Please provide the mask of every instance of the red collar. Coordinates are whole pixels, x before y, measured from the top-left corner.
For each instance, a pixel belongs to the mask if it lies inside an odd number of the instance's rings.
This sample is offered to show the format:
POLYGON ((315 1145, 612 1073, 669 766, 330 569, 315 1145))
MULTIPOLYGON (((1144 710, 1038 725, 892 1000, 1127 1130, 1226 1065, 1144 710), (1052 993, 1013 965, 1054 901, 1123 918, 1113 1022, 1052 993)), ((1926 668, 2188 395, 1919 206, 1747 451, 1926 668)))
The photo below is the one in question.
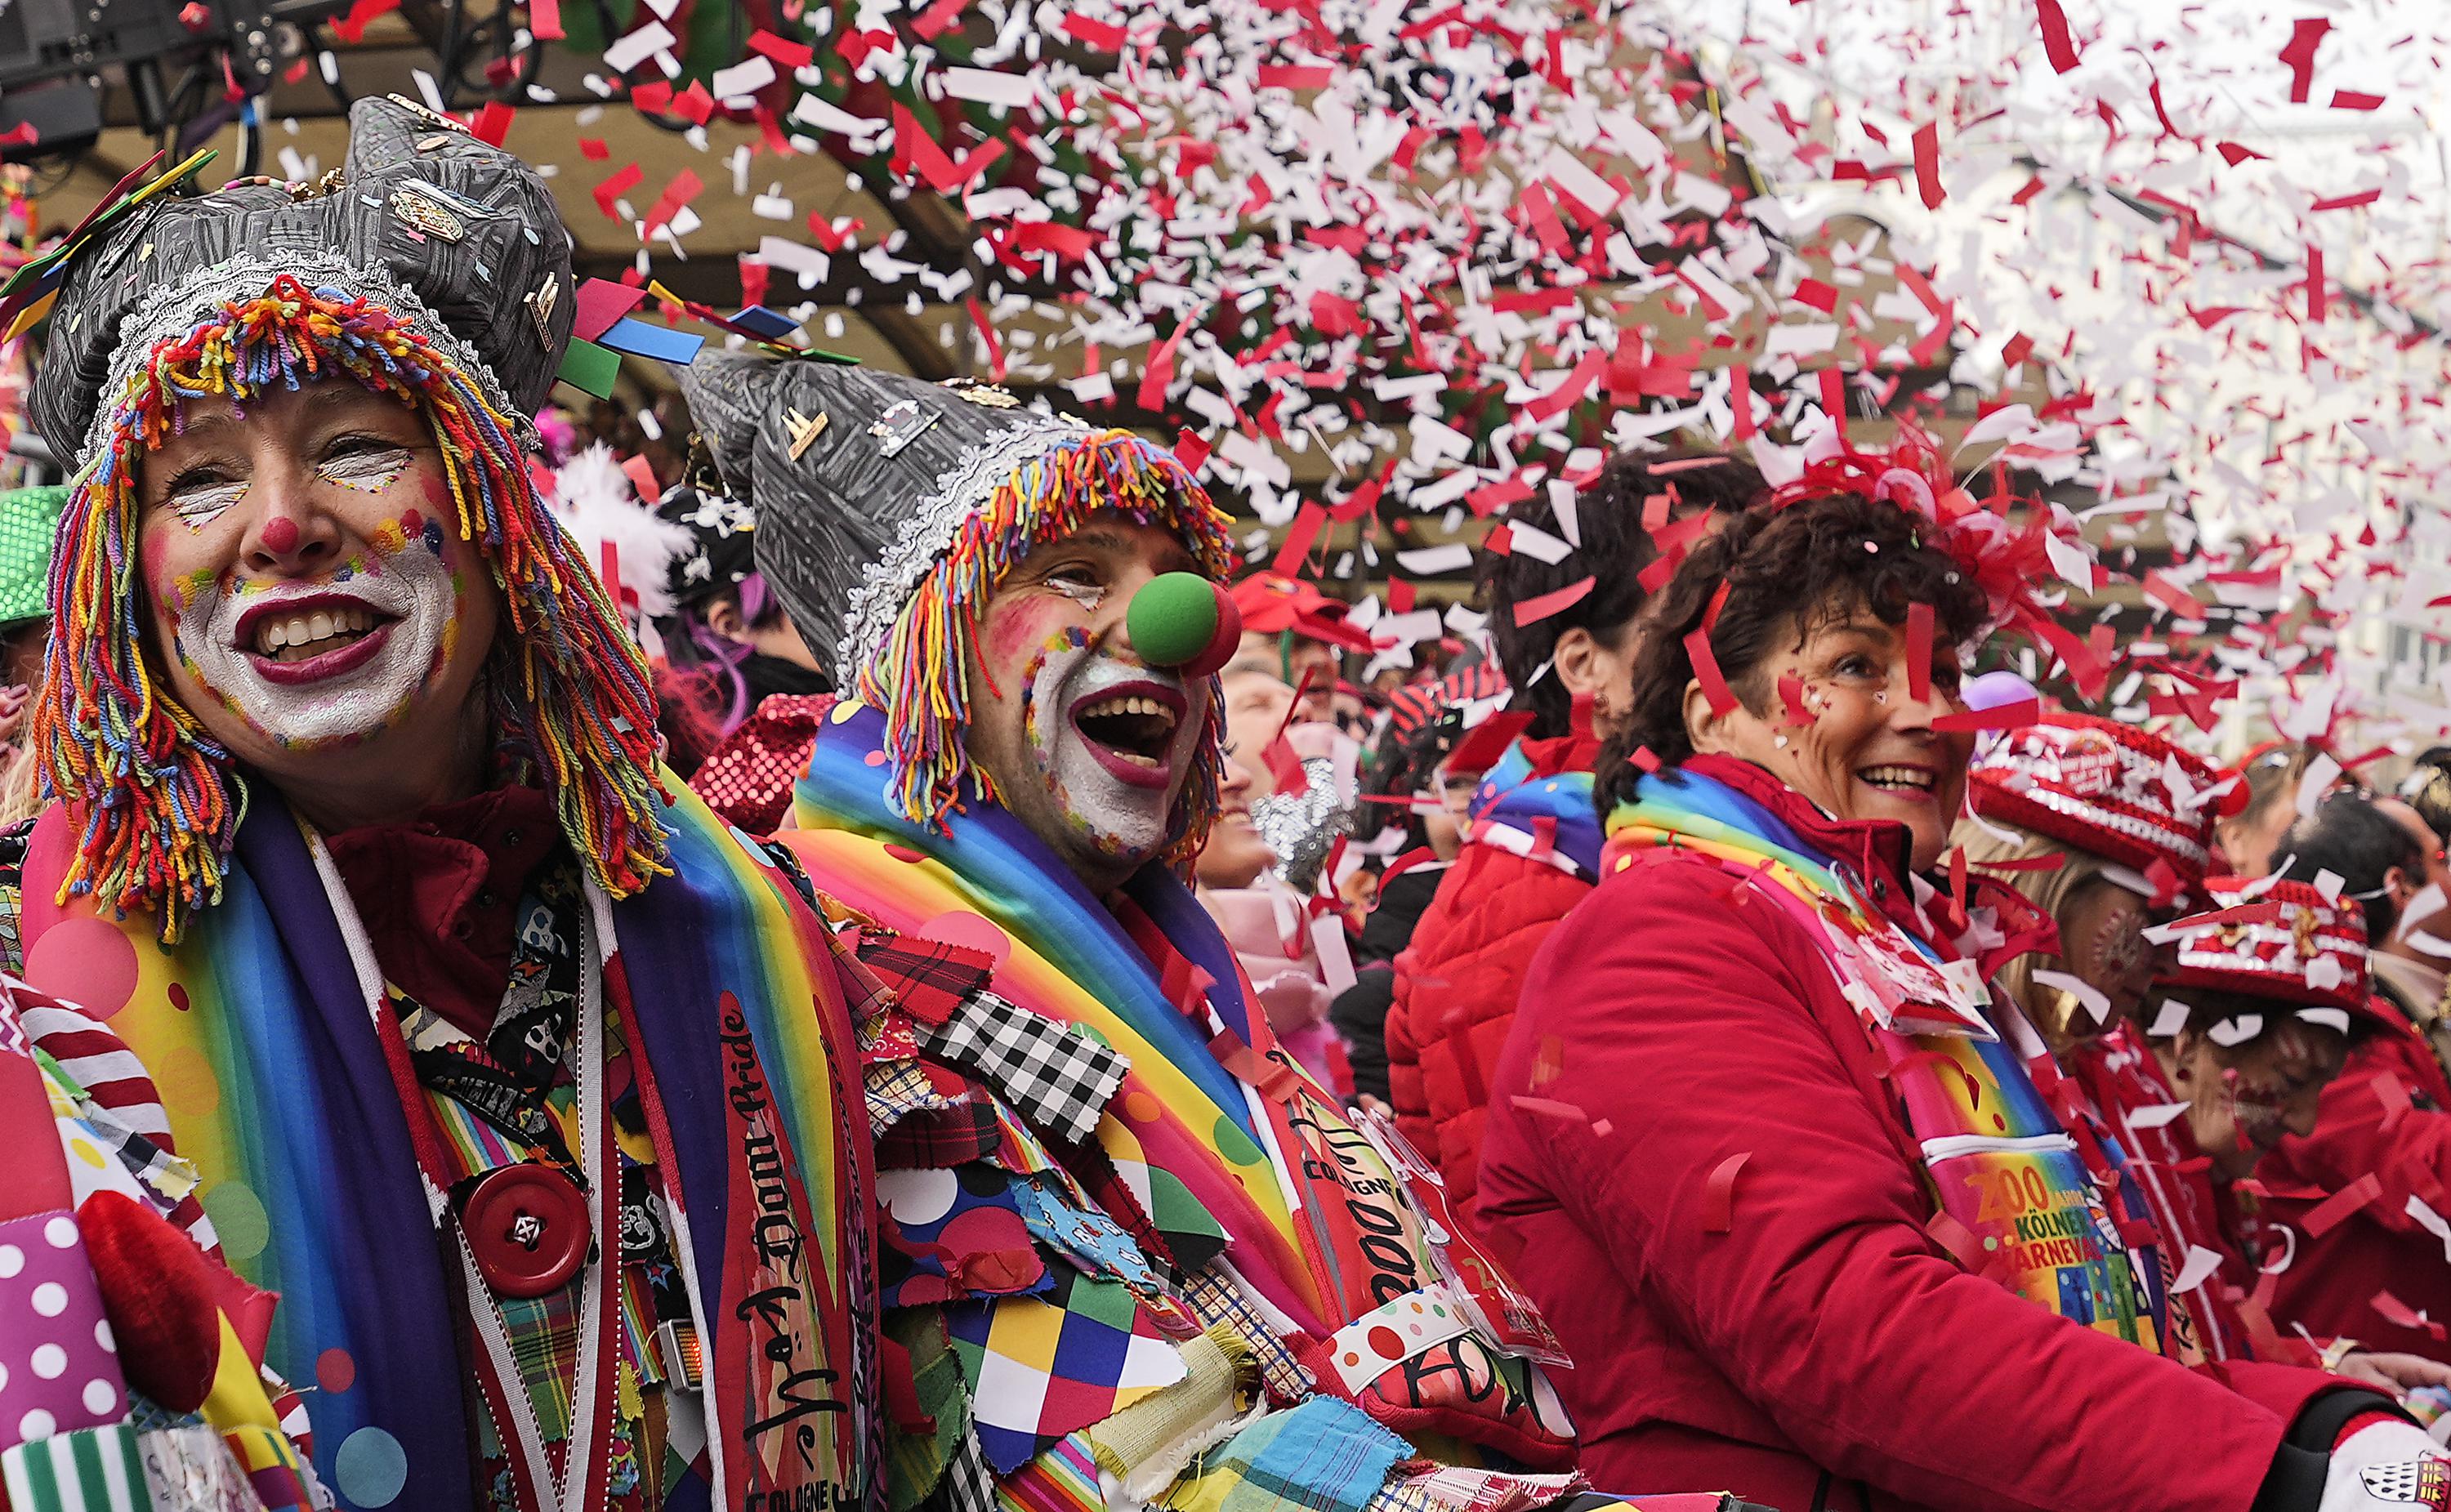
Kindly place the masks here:
POLYGON ((1912 900, 1912 888, 1909 883, 1912 839, 1906 825, 1892 820, 1839 820, 1766 770, 1741 758, 1716 755, 1696 755, 1682 764, 1684 768, 1717 780, 1770 812, 1814 850, 1851 866, 1867 884, 1879 883, 1875 895, 1912 900))

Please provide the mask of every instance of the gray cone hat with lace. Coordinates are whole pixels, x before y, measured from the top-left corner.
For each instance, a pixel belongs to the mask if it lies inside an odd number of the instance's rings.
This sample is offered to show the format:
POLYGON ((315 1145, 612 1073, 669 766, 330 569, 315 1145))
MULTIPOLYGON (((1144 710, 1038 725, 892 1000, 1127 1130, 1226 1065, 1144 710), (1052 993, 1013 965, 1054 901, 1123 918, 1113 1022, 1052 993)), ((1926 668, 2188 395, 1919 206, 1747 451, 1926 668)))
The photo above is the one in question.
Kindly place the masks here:
POLYGON ((84 460, 101 444, 124 383, 162 340, 186 332, 226 303, 261 297, 280 275, 381 304, 459 367, 496 409, 524 428, 552 387, 571 336, 574 309, 569 237, 546 183, 523 161, 407 101, 369 97, 351 107, 349 149, 342 168, 315 186, 289 186, 266 179, 239 181, 200 198, 154 198, 81 256, 68 274, 52 315, 49 346, 29 403, 33 424, 59 456, 84 460))
POLYGON ((682 375, 694 421, 726 482, 755 512, 755 563, 839 686, 886 712, 897 807, 906 817, 930 822, 952 804, 970 766, 963 739, 970 695, 965 671, 976 658, 976 622, 1009 569, 1030 550, 1106 512, 1174 533, 1216 579, 1233 560, 1225 516, 1169 451, 1130 432, 1032 410, 1002 389, 962 383, 940 385, 888 372, 801 358, 782 360, 709 348, 682 375))

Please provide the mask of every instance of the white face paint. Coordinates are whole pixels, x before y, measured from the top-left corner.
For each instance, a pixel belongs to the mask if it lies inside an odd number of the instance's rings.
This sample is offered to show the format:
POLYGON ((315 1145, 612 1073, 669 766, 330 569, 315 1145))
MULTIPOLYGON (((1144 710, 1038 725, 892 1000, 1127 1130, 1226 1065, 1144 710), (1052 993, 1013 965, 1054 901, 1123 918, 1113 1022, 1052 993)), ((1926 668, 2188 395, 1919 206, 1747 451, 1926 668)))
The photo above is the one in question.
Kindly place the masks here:
POLYGON ((225 584, 208 585, 187 600, 178 615, 176 650, 195 678, 265 737, 290 749, 329 746, 371 736, 399 718, 441 663, 457 605, 453 575, 441 555, 437 526, 394 551, 319 582, 282 581, 256 592, 233 592, 225 584), (352 635, 352 622, 372 627, 352 635))
POLYGON ((1104 854, 1137 861, 1152 856, 1166 845, 1173 805, 1196 759, 1203 723, 1185 715, 1190 701, 1180 676, 1114 658, 1067 638, 1039 655, 1028 681, 1026 732, 1031 756, 1059 820, 1084 835, 1104 854), (1083 718, 1106 739, 1084 731, 1083 718))

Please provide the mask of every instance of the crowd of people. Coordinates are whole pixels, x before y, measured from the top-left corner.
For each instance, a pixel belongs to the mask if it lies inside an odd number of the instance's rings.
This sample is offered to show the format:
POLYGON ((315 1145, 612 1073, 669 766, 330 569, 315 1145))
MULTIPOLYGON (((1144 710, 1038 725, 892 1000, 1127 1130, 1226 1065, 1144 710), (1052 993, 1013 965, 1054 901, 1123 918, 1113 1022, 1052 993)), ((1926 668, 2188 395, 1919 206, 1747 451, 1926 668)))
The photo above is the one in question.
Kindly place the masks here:
POLYGON ((1511 506, 1478 561, 1479 633, 1393 647, 1308 580, 1245 571, 1226 517, 1173 451, 969 383, 943 385, 754 343, 709 347, 679 375, 696 445, 663 497, 630 501, 609 456, 542 462, 536 424, 571 337, 570 242, 535 170, 441 118, 391 99, 360 103, 339 190, 248 183, 114 216, 64 262, 31 413, 74 482, 0 512, 1 724, 27 723, 0 853, 0 1484, 10 1507, 1260 1512, 2165 1508, 2275 1512, 2451 1505, 2451 748, 2377 788, 2316 745, 2273 745, 2231 765, 1971 667, 1989 646, 2045 627, 2042 514, 1971 496, 1915 433, 1871 451, 1826 432, 1778 482, 1729 451, 1634 453, 1511 506))

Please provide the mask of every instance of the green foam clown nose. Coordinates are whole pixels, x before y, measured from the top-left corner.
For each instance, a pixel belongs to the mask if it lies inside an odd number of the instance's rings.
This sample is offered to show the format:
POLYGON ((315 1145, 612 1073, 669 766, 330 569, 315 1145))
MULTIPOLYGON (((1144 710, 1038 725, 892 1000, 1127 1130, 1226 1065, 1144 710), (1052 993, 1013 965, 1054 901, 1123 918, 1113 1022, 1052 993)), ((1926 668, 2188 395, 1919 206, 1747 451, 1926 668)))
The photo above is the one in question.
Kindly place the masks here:
POLYGON ((1126 626, 1134 650, 1151 665, 1181 669, 1190 676, 1203 677, 1218 670, 1239 638, 1239 613, 1233 613, 1232 602, 1206 578, 1190 572, 1171 572, 1152 578, 1135 593, 1127 610, 1126 626), (1225 656, 1218 655, 1223 640, 1225 656))

